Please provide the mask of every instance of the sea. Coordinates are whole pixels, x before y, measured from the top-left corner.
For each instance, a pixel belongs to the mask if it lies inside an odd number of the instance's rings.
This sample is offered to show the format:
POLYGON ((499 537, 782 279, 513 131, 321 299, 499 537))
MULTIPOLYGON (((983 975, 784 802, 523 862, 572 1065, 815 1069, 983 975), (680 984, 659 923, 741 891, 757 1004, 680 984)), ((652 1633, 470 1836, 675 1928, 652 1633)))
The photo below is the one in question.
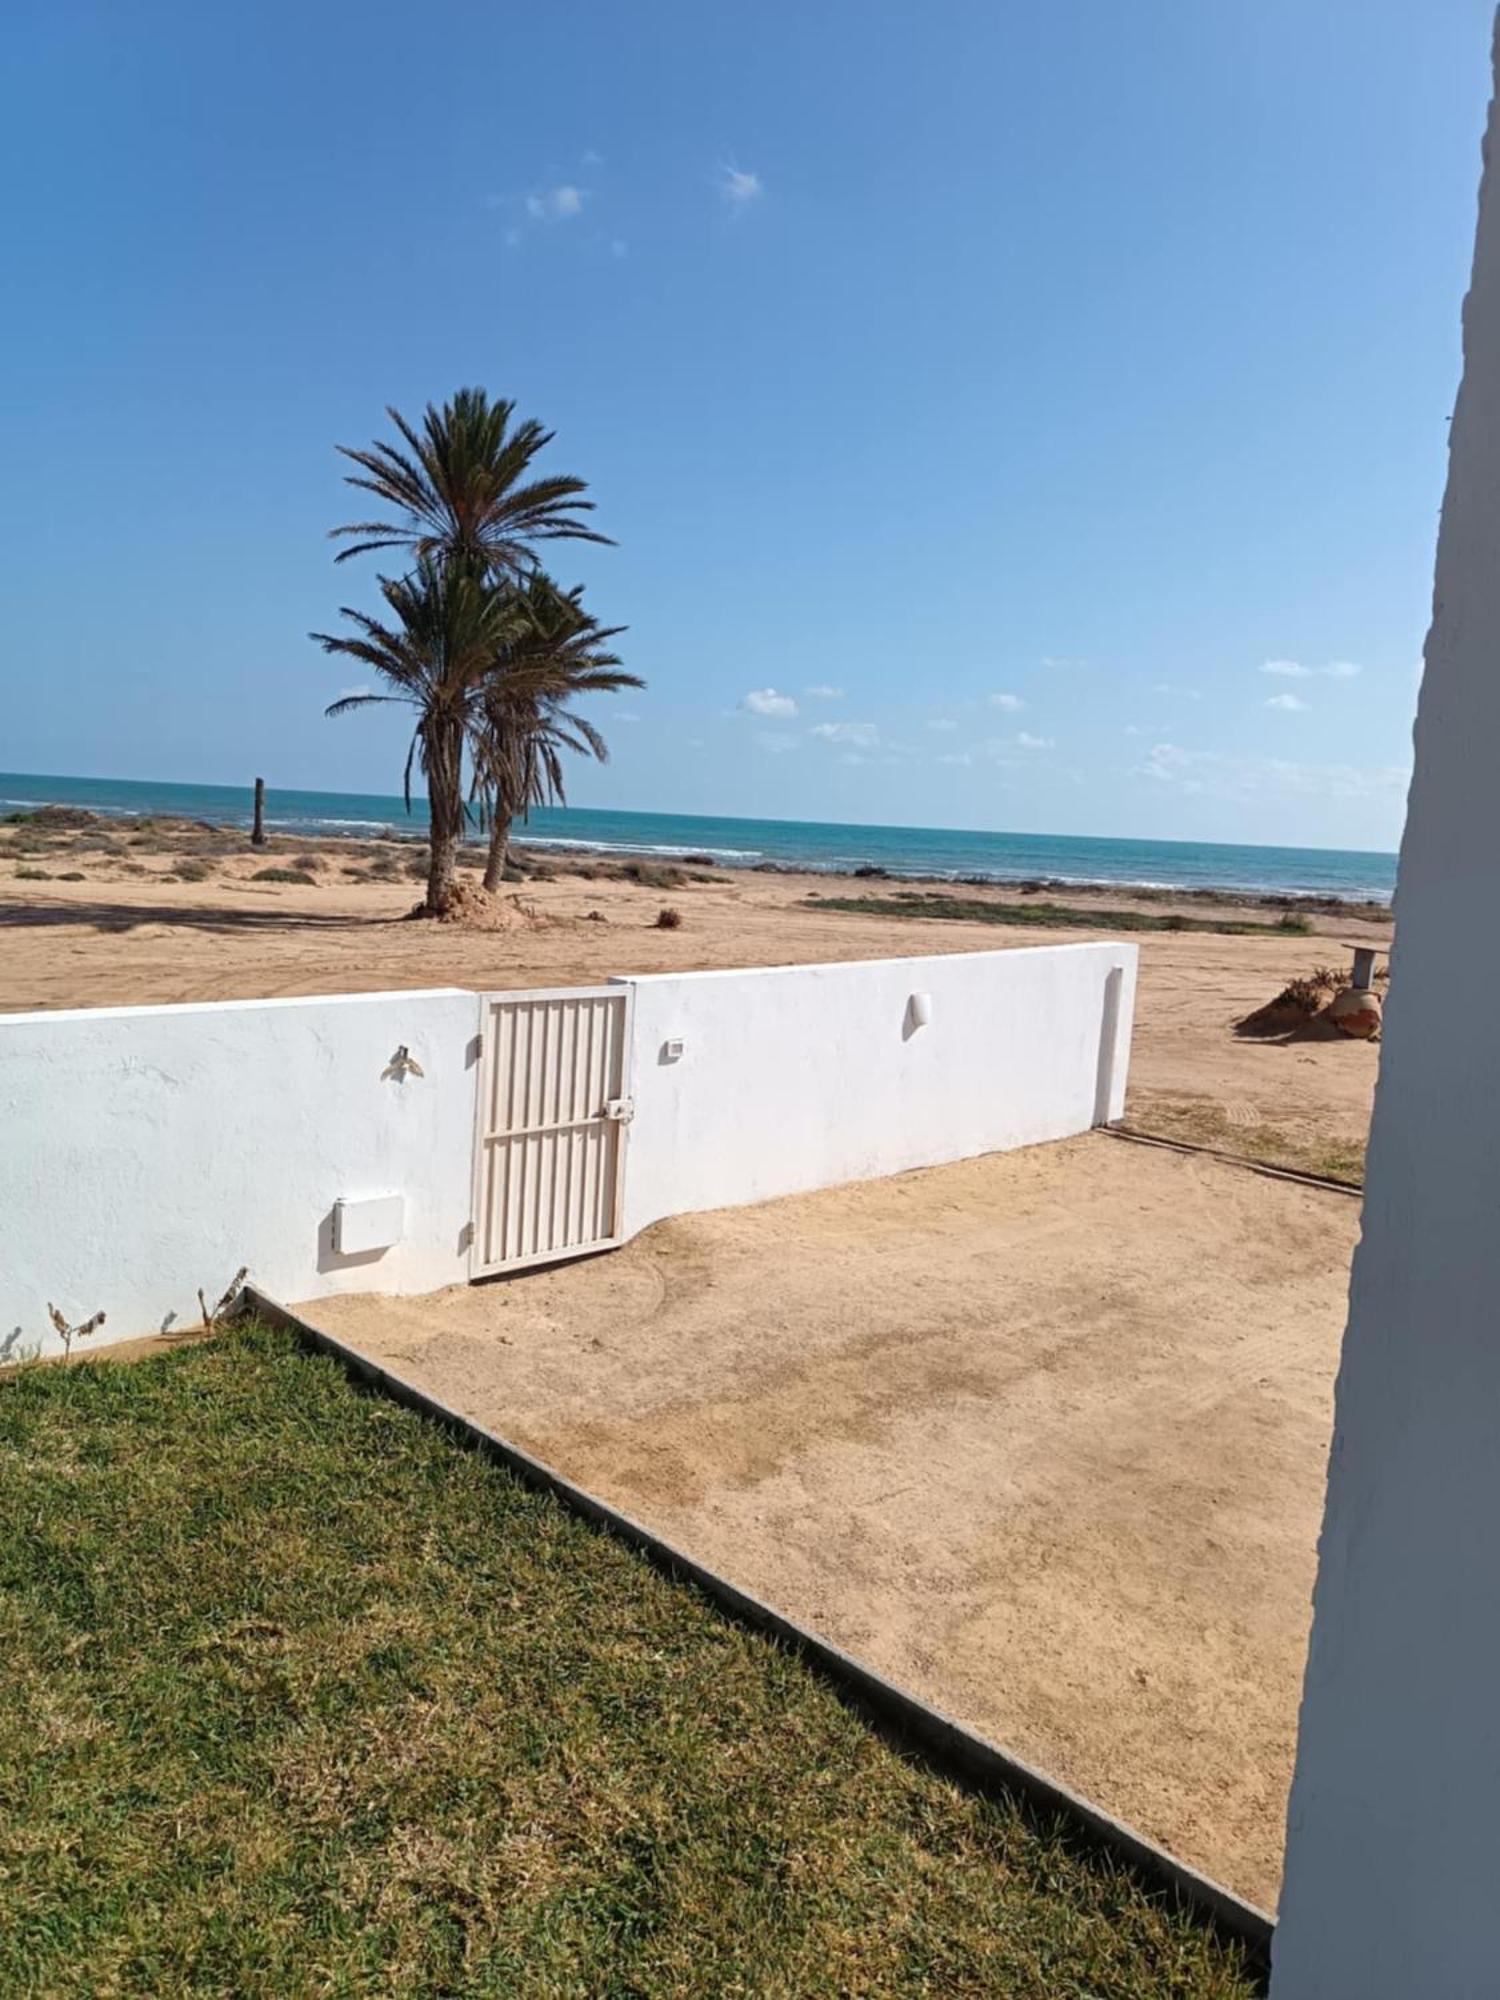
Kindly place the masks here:
MULTIPOLYGON (((515 836, 518 843, 544 849, 593 850, 672 859, 703 855, 726 867, 752 868, 762 864, 842 874, 860 867, 881 868, 891 876, 996 881, 1042 880, 1060 884, 1222 890, 1388 902, 1394 889, 1396 857, 1390 853, 877 825, 770 820, 567 807, 537 810, 515 836)), ((0 773, 0 815, 46 803, 81 806, 107 816, 174 815, 230 826, 249 826, 254 802, 251 788, 0 773)), ((410 814, 399 796, 267 789, 268 830, 285 834, 360 837, 387 831, 425 833, 426 803, 414 796, 410 814)))

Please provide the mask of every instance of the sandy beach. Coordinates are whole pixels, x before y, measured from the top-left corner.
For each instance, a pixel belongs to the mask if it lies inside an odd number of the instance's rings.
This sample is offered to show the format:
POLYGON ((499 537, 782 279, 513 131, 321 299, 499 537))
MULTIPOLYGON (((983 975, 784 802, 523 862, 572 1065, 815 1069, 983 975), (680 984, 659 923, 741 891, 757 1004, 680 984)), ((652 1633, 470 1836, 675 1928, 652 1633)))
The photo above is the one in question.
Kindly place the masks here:
POLYGON ((1320 965, 1346 966, 1352 942, 1390 943, 1384 916, 1309 908, 1306 933, 1280 931, 1286 905, 1059 890, 899 883, 804 874, 518 856, 527 878, 508 885, 495 928, 406 921, 426 855, 420 842, 279 839, 253 850, 242 834, 159 822, 139 829, 86 819, 77 825, 25 821, 0 828, 0 1011, 333 993, 455 984, 488 990, 593 982, 613 974, 997 949, 1112 935, 1111 912, 1216 924, 1259 923, 1267 928, 1244 936, 1218 930, 1139 932, 1142 969, 1127 1117, 1142 1129, 1309 1171, 1358 1178, 1379 1049, 1339 1038, 1243 1038, 1235 1025, 1292 979, 1320 965), (954 893, 979 906, 1058 905, 1081 913, 1085 928, 1021 927, 906 913, 857 914, 820 907, 818 898, 875 899, 954 893), (681 913, 678 928, 657 927, 664 906, 681 913), (270 869, 306 880, 264 879, 270 869))

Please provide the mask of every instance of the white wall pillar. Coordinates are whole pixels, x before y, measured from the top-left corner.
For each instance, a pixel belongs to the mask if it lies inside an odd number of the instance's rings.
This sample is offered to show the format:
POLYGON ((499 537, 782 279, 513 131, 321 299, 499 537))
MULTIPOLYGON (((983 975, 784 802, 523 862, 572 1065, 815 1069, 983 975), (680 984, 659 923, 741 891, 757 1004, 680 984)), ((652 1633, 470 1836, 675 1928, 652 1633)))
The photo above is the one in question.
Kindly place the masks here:
POLYGON ((1411 796, 1396 899, 1396 944, 1370 1153, 1362 1242, 1355 1258, 1288 1837, 1286 1877, 1274 1959, 1273 2000, 1445 2000, 1500 1993, 1500 1109, 1500 184, 1494 168, 1500 121, 1491 105, 1472 285, 1464 310, 1464 379, 1453 422, 1411 796))

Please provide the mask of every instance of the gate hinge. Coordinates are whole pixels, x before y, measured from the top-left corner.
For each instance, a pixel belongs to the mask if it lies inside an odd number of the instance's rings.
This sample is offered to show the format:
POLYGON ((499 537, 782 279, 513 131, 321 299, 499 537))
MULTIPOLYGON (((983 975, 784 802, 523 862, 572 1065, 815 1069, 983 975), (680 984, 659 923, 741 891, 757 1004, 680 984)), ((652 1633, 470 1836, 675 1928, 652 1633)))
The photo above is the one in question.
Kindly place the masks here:
POLYGON ((632 1098, 624 1097, 607 1101, 604 1107, 604 1116, 608 1119, 627 1125, 633 1117, 635 1106, 632 1098))

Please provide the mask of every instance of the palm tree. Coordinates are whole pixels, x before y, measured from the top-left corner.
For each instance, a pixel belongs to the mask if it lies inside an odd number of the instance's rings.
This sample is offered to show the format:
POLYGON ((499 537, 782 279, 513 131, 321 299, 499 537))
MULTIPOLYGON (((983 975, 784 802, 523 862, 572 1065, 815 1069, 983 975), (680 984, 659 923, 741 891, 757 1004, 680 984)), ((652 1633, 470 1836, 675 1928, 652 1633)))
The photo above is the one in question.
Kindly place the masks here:
POLYGON ((350 540, 336 560, 396 546, 407 550, 417 563, 426 559, 478 561, 491 573, 523 577, 535 566, 534 545, 563 537, 607 544, 609 538, 590 528, 581 517, 593 509, 584 480, 568 476, 532 477, 532 462, 554 436, 531 419, 514 423, 515 404, 467 387, 439 408, 428 403, 419 431, 390 406, 387 412, 405 447, 377 441, 369 450, 338 448, 360 471, 346 476, 347 483, 372 494, 399 518, 352 523, 332 530, 333 537, 350 540))
MULTIPOLYGON (((327 652, 356 660, 379 675, 391 692, 360 691, 343 696, 325 710, 330 717, 373 703, 405 702, 418 712, 406 761, 403 785, 409 810, 413 761, 426 778, 431 821, 428 887, 422 915, 446 916, 456 904, 456 858, 465 823, 464 752, 485 726, 485 688, 496 663, 524 637, 528 613, 514 590, 494 584, 478 567, 421 556, 412 575, 399 580, 380 578, 380 590, 394 622, 390 624, 343 606, 340 614, 355 627, 355 635, 310 634, 327 652)), ((516 687, 539 691, 541 677, 521 674, 516 687)))
POLYGON ((565 802, 563 751, 608 760, 608 747, 597 728, 566 705, 580 695, 643 687, 641 678, 624 670, 608 644, 625 628, 602 628, 581 605, 582 587, 565 592, 538 570, 513 593, 525 623, 486 679, 474 745, 475 787, 483 801, 491 832, 483 886, 490 893, 501 887, 512 823, 527 817, 531 806, 565 802))

